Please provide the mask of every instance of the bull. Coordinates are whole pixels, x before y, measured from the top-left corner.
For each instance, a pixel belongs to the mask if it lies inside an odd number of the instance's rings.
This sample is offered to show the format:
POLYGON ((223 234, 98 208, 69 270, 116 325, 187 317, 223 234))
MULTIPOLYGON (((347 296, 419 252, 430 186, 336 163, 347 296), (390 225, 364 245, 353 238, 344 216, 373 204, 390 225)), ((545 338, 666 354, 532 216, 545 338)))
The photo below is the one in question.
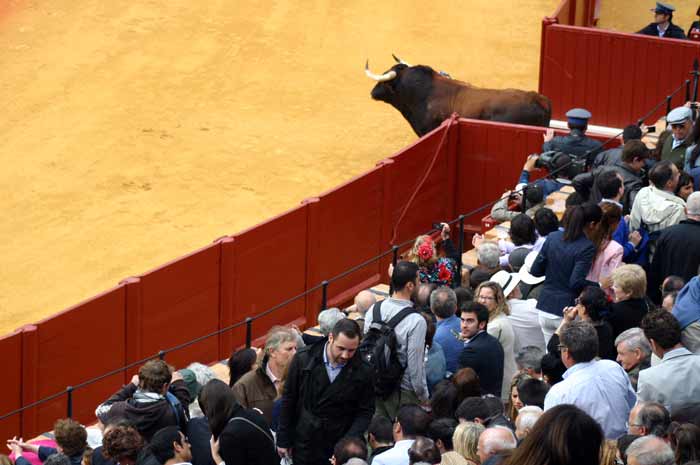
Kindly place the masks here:
POLYGON ((438 126, 454 112, 458 113, 461 117, 548 127, 551 115, 551 103, 548 98, 538 93, 514 89, 493 89, 479 88, 461 81, 452 79, 445 72, 437 72, 428 66, 420 65, 412 66, 392 54, 397 63, 383 74, 379 75, 370 72, 368 60, 365 67, 366 76, 378 82, 371 92, 372 99, 386 102, 398 110, 408 122, 419 137, 424 135, 438 126))

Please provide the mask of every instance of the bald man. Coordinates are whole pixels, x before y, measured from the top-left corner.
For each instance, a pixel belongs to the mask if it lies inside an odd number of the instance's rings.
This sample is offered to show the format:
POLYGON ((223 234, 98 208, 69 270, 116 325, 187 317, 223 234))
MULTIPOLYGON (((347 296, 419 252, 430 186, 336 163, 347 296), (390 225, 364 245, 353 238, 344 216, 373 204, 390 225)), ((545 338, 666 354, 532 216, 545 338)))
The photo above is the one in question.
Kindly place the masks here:
POLYGON ((368 290, 363 290, 357 294, 354 300, 354 304, 346 309, 346 312, 349 318, 355 320, 361 328, 361 334, 364 330, 365 313, 372 308, 376 302, 376 298, 375 294, 368 290))
POLYGON ((645 436, 635 440, 628 448, 626 452, 628 465, 640 465, 644 464, 665 465, 674 465, 675 461, 674 453, 670 446, 663 440, 655 436, 645 436))
POLYGON ((485 463, 487 459, 495 455, 510 449, 515 449, 517 445, 516 437, 510 429, 504 426, 494 426, 484 430, 479 437, 477 447, 477 453, 480 459, 480 463, 485 463))

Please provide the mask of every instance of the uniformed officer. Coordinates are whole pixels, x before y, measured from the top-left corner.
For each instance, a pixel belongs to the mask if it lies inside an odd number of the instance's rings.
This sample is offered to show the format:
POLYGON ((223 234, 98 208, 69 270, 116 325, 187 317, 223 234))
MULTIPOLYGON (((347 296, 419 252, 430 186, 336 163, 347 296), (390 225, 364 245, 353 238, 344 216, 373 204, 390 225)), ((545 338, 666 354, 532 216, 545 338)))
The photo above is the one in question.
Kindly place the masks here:
POLYGON ((656 7, 650 11, 654 12, 654 21, 638 32, 640 34, 652 36, 679 39, 686 39, 686 36, 682 28, 672 23, 673 13, 676 9, 671 5, 660 2, 656 2, 656 7))
POLYGON ((570 132, 568 136, 560 136, 554 137, 554 132, 550 129, 545 133, 544 138, 543 151, 556 151, 579 157, 586 156, 590 164, 601 149, 601 144, 585 135, 587 129, 588 121, 592 116, 590 112, 581 108, 575 108, 570 110, 566 113, 567 121, 570 132))
POLYGON ((673 109, 667 116, 667 124, 670 128, 672 132, 672 137, 667 137, 661 151, 661 160, 670 160, 677 166, 679 170, 683 169, 686 149, 691 145, 690 137, 692 126, 692 110, 684 106, 673 109))

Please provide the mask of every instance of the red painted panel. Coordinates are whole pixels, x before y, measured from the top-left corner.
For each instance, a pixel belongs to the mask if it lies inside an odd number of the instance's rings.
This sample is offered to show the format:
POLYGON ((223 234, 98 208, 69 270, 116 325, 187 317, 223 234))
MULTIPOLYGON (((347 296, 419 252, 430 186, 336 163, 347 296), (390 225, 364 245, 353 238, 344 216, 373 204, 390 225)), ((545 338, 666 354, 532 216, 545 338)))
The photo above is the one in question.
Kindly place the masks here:
MULTIPOLYGON (((321 195, 318 202, 309 203, 309 224, 308 239, 309 249, 307 275, 307 284, 311 287, 324 280, 328 280, 379 254, 389 247, 382 248, 381 231, 383 200, 382 168, 378 167, 333 190, 321 195)), ((328 285, 328 306, 340 305, 353 293, 377 283, 380 279, 379 261, 376 261, 328 285)), ((318 291, 316 297, 320 309, 320 295, 318 291)))
MULTIPOLYGON (((23 352, 23 405, 65 390, 67 386, 74 386, 121 367, 125 364, 125 287, 120 286, 29 327, 37 329, 24 331, 23 352)), ((122 372, 75 390, 73 394, 73 417, 87 423, 94 421, 95 406, 112 394, 125 378, 122 372)), ((29 437, 50 429, 56 419, 66 417, 67 397, 63 396, 34 408, 23 428, 24 437, 29 437)))
MULTIPOLYGON (((622 127, 635 122, 678 87, 683 85, 692 67, 693 59, 700 54, 700 44, 696 42, 657 38, 609 31, 556 24, 545 24, 542 43, 540 92, 549 97, 553 105, 553 119, 564 120, 566 111, 573 107, 585 107, 593 113, 591 123, 605 126, 622 127)), ((681 89, 673 100, 673 107, 682 104, 685 98, 685 90, 681 89)), ((645 121, 651 123, 665 113, 665 105, 645 121)))
MULTIPOLYGON (((233 249, 233 282, 224 282, 223 286, 233 286, 232 290, 234 302, 230 322, 238 322, 257 315, 305 291, 306 281, 307 233, 307 221, 308 205, 303 205, 234 236, 233 249)), ((288 323, 305 317, 305 298, 302 297, 253 322, 253 339, 263 336, 271 325, 288 323)), ((232 331, 232 348, 237 347, 244 343, 245 327, 232 331)))
POLYGON ((453 218, 454 212, 450 211, 451 197, 454 191, 450 183, 453 178, 449 171, 451 164, 449 148, 449 137, 445 137, 432 169, 429 168, 448 126, 444 124, 408 148, 391 157, 394 163, 386 168, 387 183, 391 186, 389 190, 385 189, 385 214, 386 228, 383 239, 385 246, 390 246, 392 237, 395 237, 393 243, 397 245, 410 240, 430 229, 432 223, 453 218))
MULTIPOLYGON (((21 331, 18 330, 0 339, 0 354, 2 354, 3 366, 3 370, 6 382, 0 386, 0 417, 21 407, 22 376, 22 338, 21 331)), ((6 440, 16 435, 21 437, 21 414, 17 414, 4 420, 0 421, 0 444, 5 444, 6 440)))
MULTIPOLYGON (((136 358, 143 358, 212 332, 219 328, 219 306, 220 244, 215 243, 143 275, 140 279, 140 289, 141 303, 139 322, 138 346, 140 351, 136 358)), ((166 360, 178 368, 195 361, 207 363, 218 359, 218 337, 214 336, 183 349, 168 353, 166 360)))

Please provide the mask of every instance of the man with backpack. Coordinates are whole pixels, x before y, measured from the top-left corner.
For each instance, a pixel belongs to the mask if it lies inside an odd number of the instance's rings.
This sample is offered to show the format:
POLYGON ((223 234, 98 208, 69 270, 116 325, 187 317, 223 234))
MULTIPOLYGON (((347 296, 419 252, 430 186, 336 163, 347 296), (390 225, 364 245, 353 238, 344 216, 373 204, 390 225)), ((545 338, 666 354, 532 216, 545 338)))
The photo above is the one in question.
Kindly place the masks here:
POLYGON ((360 352, 365 360, 372 366, 376 400, 376 414, 394 420, 401 405, 426 403, 429 397, 427 386, 424 361, 427 326, 425 319, 414 307, 413 302, 420 283, 418 264, 402 260, 394 267, 391 278, 392 287, 394 291, 391 297, 377 304, 366 313, 364 327, 365 337, 360 348, 360 352))

